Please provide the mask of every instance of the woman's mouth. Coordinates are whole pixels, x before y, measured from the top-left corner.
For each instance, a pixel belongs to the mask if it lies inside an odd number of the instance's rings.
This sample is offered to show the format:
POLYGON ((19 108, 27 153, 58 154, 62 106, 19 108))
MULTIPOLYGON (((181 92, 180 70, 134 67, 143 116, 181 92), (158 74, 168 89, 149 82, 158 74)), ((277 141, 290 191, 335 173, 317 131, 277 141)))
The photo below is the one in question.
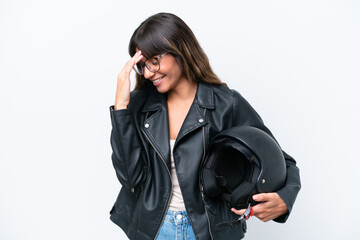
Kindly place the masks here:
POLYGON ((166 75, 165 75, 162 77, 152 81, 155 86, 156 86, 160 85, 162 81, 166 75))

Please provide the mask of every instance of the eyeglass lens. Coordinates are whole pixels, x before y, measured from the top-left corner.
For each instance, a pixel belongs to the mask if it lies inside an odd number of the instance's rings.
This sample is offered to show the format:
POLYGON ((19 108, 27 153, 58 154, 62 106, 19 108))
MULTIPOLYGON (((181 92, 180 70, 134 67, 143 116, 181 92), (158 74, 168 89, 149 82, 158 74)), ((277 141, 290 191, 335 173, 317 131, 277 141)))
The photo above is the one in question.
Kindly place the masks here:
POLYGON ((144 69, 145 65, 147 67, 149 71, 153 72, 157 72, 158 71, 160 67, 159 60, 155 57, 148 59, 144 62, 146 63, 139 61, 134 67, 134 69, 138 74, 143 75, 144 73, 144 69))

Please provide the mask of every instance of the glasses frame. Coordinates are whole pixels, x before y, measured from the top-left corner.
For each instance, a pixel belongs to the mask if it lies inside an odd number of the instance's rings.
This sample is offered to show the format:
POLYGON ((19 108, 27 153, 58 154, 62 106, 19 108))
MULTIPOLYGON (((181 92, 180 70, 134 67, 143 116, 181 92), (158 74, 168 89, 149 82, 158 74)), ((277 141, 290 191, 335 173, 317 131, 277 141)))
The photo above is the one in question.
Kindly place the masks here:
POLYGON ((152 70, 150 66, 147 64, 145 63, 151 58, 145 58, 145 60, 146 61, 142 62, 141 61, 136 64, 135 64, 133 68, 136 73, 140 75, 144 75, 145 71, 144 70, 144 65, 150 72, 154 73, 158 72, 160 69, 160 60, 163 56, 167 54, 168 53, 165 53, 161 54, 157 57, 153 57, 158 63, 158 69, 156 70, 152 70), (141 65, 141 70, 142 72, 139 71, 136 65, 139 64, 141 65))

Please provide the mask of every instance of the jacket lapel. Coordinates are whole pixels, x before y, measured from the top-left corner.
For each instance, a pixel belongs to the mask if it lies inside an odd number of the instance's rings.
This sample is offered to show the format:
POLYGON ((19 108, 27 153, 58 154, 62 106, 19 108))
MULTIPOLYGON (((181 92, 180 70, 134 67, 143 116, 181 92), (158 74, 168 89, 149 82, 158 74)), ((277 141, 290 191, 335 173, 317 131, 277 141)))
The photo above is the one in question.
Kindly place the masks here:
POLYGON ((145 119, 142 124, 141 128, 143 132, 152 146, 155 150, 160 156, 163 160, 169 169, 171 169, 170 154, 170 149, 169 136, 167 107, 166 100, 166 96, 157 92, 157 89, 150 96, 144 106, 142 111, 145 115, 145 119))
POLYGON ((205 118, 204 114, 205 113, 200 110, 197 99, 195 98, 183 123, 177 137, 176 142, 178 142, 185 136, 196 129, 206 124, 207 124, 207 122, 205 118))
POLYGON ((177 138, 176 143, 182 138, 191 132, 200 127, 207 124, 207 120, 205 117, 205 109, 214 109, 213 95, 213 91, 212 86, 201 82, 199 82, 198 87, 195 98, 183 123, 177 138))

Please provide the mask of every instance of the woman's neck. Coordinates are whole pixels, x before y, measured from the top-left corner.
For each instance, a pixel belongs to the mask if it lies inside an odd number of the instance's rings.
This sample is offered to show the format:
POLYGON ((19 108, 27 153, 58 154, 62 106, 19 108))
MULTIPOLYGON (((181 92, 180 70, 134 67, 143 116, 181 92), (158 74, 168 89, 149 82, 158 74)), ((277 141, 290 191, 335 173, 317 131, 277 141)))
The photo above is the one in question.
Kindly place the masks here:
POLYGON ((190 101, 192 102, 196 94, 198 82, 183 81, 181 85, 177 86, 177 88, 172 90, 168 92, 167 97, 167 101, 169 102, 186 101, 190 101))

